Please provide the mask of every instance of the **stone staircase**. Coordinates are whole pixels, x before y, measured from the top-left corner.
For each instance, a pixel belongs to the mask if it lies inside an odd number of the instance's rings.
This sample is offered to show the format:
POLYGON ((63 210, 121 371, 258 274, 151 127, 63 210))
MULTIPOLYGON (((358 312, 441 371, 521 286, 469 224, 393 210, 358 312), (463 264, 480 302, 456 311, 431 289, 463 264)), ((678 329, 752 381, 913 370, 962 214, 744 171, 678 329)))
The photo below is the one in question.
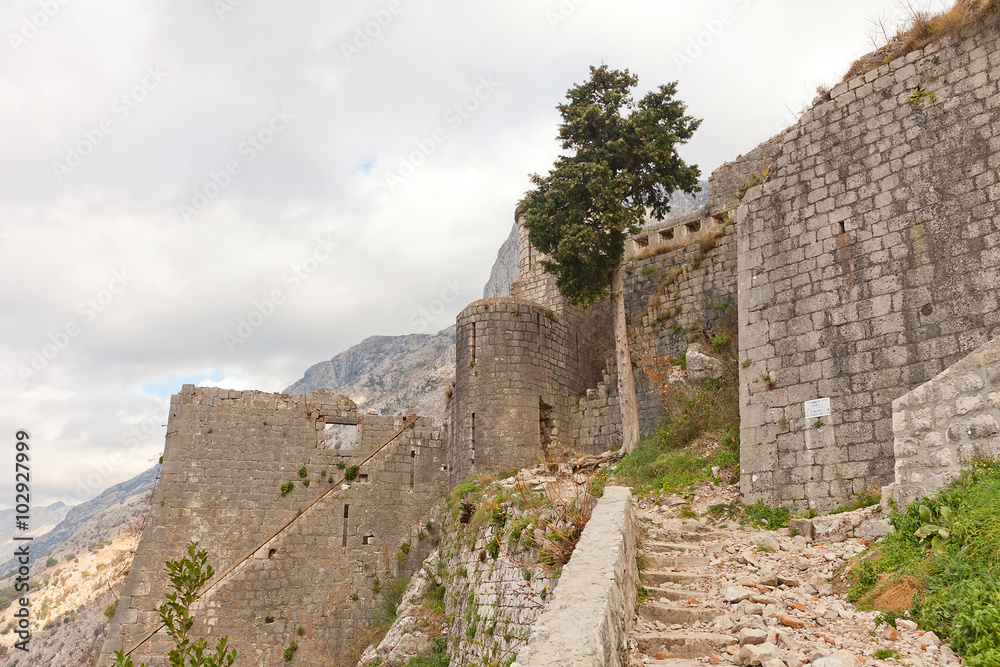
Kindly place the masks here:
POLYGON ((642 568, 641 581, 650 597, 638 607, 639 618, 630 637, 631 664, 636 667, 643 665, 682 667, 702 666, 712 655, 725 655, 726 647, 736 643, 736 639, 730 635, 713 632, 708 627, 714 619, 730 611, 711 592, 719 588, 720 574, 718 568, 712 566, 712 553, 723 549, 733 541, 731 531, 714 530, 695 521, 667 519, 661 526, 650 527, 640 547, 642 568))

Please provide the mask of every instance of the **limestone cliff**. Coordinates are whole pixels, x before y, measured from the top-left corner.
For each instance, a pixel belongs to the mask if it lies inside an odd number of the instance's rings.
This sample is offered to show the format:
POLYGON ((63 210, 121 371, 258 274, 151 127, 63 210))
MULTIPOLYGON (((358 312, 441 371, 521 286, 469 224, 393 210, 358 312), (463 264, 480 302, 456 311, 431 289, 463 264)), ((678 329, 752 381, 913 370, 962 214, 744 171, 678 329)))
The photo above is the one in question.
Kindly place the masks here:
POLYGON ((510 234, 498 251, 497 258, 491 271, 490 277, 484 288, 483 298, 510 297, 510 284, 519 278, 518 231, 517 225, 515 222, 510 234))
POLYGON ((433 418, 436 423, 442 423, 444 418, 444 391, 454 378, 455 348, 455 327, 453 326, 434 334, 415 334, 400 336, 373 336, 326 361, 314 365, 306 371, 304 377, 285 389, 285 393, 308 393, 320 388, 327 388, 350 397, 362 412, 372 411, 396 415, 416 413, 433 418))

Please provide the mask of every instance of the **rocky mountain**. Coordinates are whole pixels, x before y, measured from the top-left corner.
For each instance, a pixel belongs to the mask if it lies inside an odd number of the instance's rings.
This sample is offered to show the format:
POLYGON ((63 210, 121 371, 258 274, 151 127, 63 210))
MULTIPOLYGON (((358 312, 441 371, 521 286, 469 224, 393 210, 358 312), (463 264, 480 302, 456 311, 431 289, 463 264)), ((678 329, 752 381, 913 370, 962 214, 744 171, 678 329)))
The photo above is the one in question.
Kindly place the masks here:
MULTIPOLYGON (((31 508, 31 524, 32 530, 26 534, 18 533, 20 535, 35 537, 39 537, 49 532, 59 524, 73 508, 59 501, 46 507, 37 506, 31 508)), ((13 538, 15 530, 15 518, 17 513, 15 509, 0 510, 0 553, 8 554, 13 552, 13 538)))
MULTIPOLYGON (((10 603, 14 597, 13 578, 0 580, 0 651, 0 667, 14 667, 18 665, 93 665, 104 640, 113 608, 132 560, 149 506, 149 494, 158 479, 159 465, 136 477, 110 488, 92 500, 67 510, 63 519, 52 530, 32 541, 31 593, 33 626, 28 662, 23 652, 12 648, 17 636, 5 629, 12 628, 18 606, 10 603)), ((3 571, 8 572, 14 567, 9 561, 3 571)))
POLYGON ((435 334, 415 334, 400 336, 373 336, 326 361, 314 365, 306 371, 304 377, 285 389, 285 393, 307 393, 322 387, 346 395, 356 402, 361 411, 375 411, 381 414, 408 414, 414 412, 433 418, 438 424, 444 421, 444 392, 454 379, 455 365, 455 327, 451 326, 435 334))
POLYGON ((670 205, 671 209, 665 218, 667 219, 685 216, 699 211, 708 205, 709 197, 709 185, 708 181, 699 181, 698 184, 701 188, 701 191, 693 195, 688 195, 683 193, 679 193, 671 197, 670 205))
POLYGON ((510 284, 519 278, 518 226, 515 222, 510 234, 498 251, 497 258, 491 271, 490 277, 484 289, 483 298, 510 297, 510 284))
MULTIPOLYGON (((32 561, 44 560, 49 554, 58 550, 86 526, 83 532, 89 534, 93 541, 108 540, 123 516, 132 512, 128 508, 138 499, 144 498, 155 485, 160 471, 157 465, 132 479, 109 488, 93 499, 72 508, 68 508, 63 518, 49 531, 32 541, 32 561)), ((15 566, 12 558, 0 566, 0 571, 5 572, 15 566)), ((11 549, 2 553, 12 553, 11 549)))

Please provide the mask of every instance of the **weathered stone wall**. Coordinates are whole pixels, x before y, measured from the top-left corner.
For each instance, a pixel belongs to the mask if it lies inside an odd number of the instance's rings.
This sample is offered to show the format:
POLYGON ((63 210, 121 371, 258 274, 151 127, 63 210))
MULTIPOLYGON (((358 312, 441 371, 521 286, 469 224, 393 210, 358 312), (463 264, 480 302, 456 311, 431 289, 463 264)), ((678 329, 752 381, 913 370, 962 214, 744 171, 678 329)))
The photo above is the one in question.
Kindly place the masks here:
MULTIPOLYGON (((453 665, 503 664, 517 652, 527 639, 532 625, 545 607, 557 580, 552 573, 540 567, 513 560, 507 542, 496 560, 489 558, 481 559, 490 538, 486 531, 480 531, 477 537, 470 539, 464 532, 472 529, 462 526, 442 546, 442 563, 446 589, 446 611, 452 618, 448 642, 453 665)), ((528 553, 516 552, 514 556, 528 557, 528 553)))
MULTIPOLYGON (((405 424, 400 417, 359 416, 352 401, 324 391, 301 396, 185 387, 171 402, 162 478, 99 663, 107 666, 115 649, 132 647, 159 624, 157 608, 168 588, 163 562, 180 558, 191 539, 208 552, 219 582, 198 604, 194 632, 211 643, 226 634, 247 665, 269 666, 283 664, 282 651, 294 640, 300 645, 295 659, 305 665, 323 665, 365 619, 374 602, 373 579, 409 573, 428 554, 431 539, 416 539, 447 487, 445 444, 441 429, 420 418, 382 450, 372 453, 373 448, 405 424), (330 449, 325 438, 326 423, 359 423, 359 445, 353 456, 330 449), (294 522, 226 576, 225 572, 293 517, 294 522), (360 465, 358 478, 347 484, 337 462, 360 465), (293 481, 295 490, 282 497, 281 485, 293 481), (329 490, 334 490, 303 513, 302 508, 329 490), (397 558, 406 542, 410 552, 397 558)), ((165 665, 169 643, 162 630, 132 655, 151 666, 165 665)))
POLYGON ((453 482, 475 473, 532 466, 547 452, 570 445, 570 399, 584 387, 586 374, 581 368, 580 334, 574 328, 566 327, 549 308, 520 299, 489 299, 474 302, 458 316, 456 338, 456 388, 450 404, 450 459, 453 482))
POLYGON ((953 479, 959 476, 963 467, 975 458, 996 457, 1000 451, 1000 338, 995 338, 941 373, 893 402, 893 420, 895 463, 894 499, 901 504, 940 491, 953 479))
POLYGON ((764 172, 774 169, 777 159, 781 153, 782 135, 777 135, 747 153, 717 168, 709 178, 710 190, 709 209, 712 214, 719 214, 732 209, 739 205, 738 190, 741 185, 748 183, 755 177, 762 178, 764 172))
MULTIPOLYGON (((709 231, 672 243, 655 246, 629 263, 625 279, 626 309, 630 324, 629 341, 635 360, 642 355, 675 358, 683 355, 688 344, 707 335, 735 329, 737 264, 735 230, 715 219, 701 227, 709 231), (702 240, 711 239, 703 248, 702 240)), ((617 393, 617 376, 613 357, 606 366, 603 381, 577 401, 573 414, 573 441, 578 449, 606 449, 621 444, 621 424, 617 393)), ((663 409, 661 400, 637 362, 635 372, 641 436, 646 437, 654 433, 663 409)))
POLYGON ((747 193, 737 219, 739 243, 739 314, 741 357, 752 363, 741 375, 741 489, 746 503, 759 499, 800 510, 810 506, 827 511, 867 488, 892 482, 894 462, 891 405, 894 398, 931 378, 998 333, 1000 272, 1000 113, 1000 39, 994 29, 962 39, 947 38, 836 87, 829 101, 816 105, 783 138, 780 155, 765 184, 747 193), (834 414, 819 421, 804 419, 803 401, 830 396, 834 414))
POLYGON ((636 562, 636 529, 632 513, 631 492, 628 488, 608 486, 596 507, 579 540, 568 564, 564 566, 555 595, 534 623, 527 645, 519 650, 514 667, 540 667, 572 665, 592 665, 596 667, 623 667, 629 664, 627 637, 635 613, 638 578, 636 562))

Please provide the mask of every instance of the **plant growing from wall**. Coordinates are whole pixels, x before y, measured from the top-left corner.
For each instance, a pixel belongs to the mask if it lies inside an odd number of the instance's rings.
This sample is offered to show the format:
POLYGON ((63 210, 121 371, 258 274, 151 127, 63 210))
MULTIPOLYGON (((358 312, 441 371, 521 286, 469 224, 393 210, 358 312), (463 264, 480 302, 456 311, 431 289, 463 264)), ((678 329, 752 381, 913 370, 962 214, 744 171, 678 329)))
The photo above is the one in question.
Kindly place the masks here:
MULTIPOLYGON (((197 551, 198 542, 190 542, 187 549, 187 556, 177 561, 167 561, 165 565, 173 592, 166 593, 166 602, 159 607, 160 618, 176 647, 167 654, 171 667, 231 667, 237 658, 237 650, 228 651, 228 637, 221 637, 218 641, 214 652, 206 652, 208 648, 204 638, 199 638, 196 643, 189 635, 194 622, 189 609, 199 598, 199 590, 214 574, 214 570, 207 562, 208 556, 205 550, 197 551)), ((115 653, 114 667, 135 667, 131 657, 125 655, 122 649, 115 653)))
POLYGON ((280 489, 282 497, 286 496, 294 490, 294 482, 287 482, 282 485, 280 489))
POLYGON ((909 99, 912 104, 919 104, 927 101, 932 102, 936 102, 936 97, 935 93, 926 87, 922 86, 917 86, 911 94, 909 99))
POLYGON ((670 209, 669 196, 677 190, 690 194, 698 191, 699 168, 684 164, 675 147, 689 140, 701 122, 687 115, 684 103, 674 99, 677 83, 661 86, 635 103, 631 94, 639 79, 628 72, 601 67, 591 67, 591 79, 567 91, 568 103, 557 105, 563 119, 558 132, 567 155, 560 156, 547 176, 531 175, 535 188, 520 201, 520 210, 532 245, 549 257, 542 265, 555 276, 558 289, 573 304, 587 306, 611 293, 624 453, 634 450, 639 438, 638 410, 626 328, 622 266, 626 237, 640 230, 648 212, 661 221, 670 209))
POLYGON ((356 465, 352 465, 345 470, 344 477, 347 481, 353 481, 357 477, 359 470, 359 466, 356 465))

